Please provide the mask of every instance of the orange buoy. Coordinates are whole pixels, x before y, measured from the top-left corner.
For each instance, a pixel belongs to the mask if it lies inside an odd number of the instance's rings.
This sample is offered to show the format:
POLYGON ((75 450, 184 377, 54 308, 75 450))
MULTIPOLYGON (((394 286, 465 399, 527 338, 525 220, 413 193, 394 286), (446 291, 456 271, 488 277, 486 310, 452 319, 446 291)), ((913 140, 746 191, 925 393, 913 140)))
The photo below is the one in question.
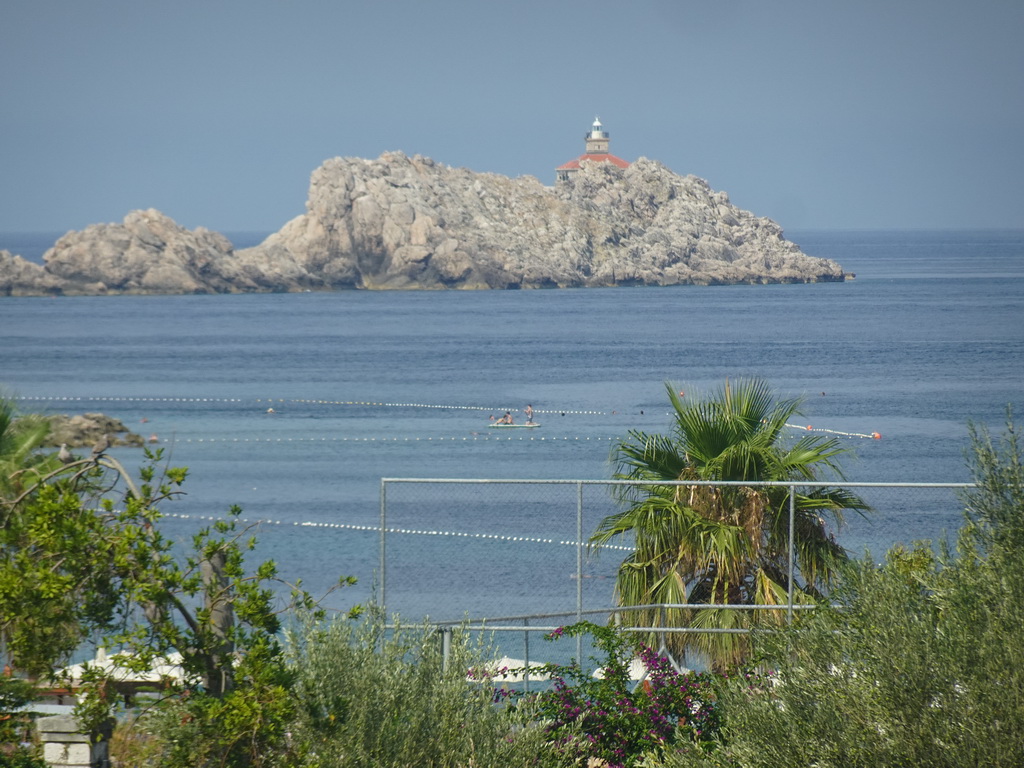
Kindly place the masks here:
POLYGON ((806 429, 809 431, 812 430, 812 426, 811 425, 807 425, 806 429))
POLYGON ((881 438, 881 434, 877 432, 873 432, 871 436, 872 436, 872 438, 877 440, 881 438))

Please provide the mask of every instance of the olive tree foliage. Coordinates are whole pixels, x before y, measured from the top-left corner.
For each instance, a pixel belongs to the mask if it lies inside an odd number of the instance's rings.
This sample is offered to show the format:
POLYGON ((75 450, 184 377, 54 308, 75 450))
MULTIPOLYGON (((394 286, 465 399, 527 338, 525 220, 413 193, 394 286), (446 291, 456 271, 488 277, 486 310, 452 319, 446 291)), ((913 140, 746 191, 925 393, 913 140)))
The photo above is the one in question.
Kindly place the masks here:
POLYGON ((838 607, 822 607, 805 616, 792 631, 762 636, 755 647, 762 665, 775 670, 772 676, 735 677, 720 693, 724 725, 718 747, 711 755, 676 755, 665 766, 834 766, 924 765, 935 766, 1024 766, 1024 567, 1024 467, 1019 437, 1009 413, 1005 432, 995 440, 984 428, 971 428, 970 462, 976 486, 964 494, 964 522, 953 546, 934 546, 927 542, 892 548, 880 566, 867 557, 847 565, 832 596, 838 607))
POLYGON ((388 621, 379 608, 372 607, 357 620, 307 621, 290 630, 287 653, 298 678, 294 691, 299 715, 293 731, 293 748, 315 756, 319 768, 373 768, 415 766, 498 768, 552 768, 579 765, 552 741, 535 701, 495 703, 501 696, 488 675, 473 675, 470 671, 484 669, 498 656, 495 649, 461 628, 453 628, 447 653, 443 652, 442 637, 433 625, 403 625, 396 615, 388 621))

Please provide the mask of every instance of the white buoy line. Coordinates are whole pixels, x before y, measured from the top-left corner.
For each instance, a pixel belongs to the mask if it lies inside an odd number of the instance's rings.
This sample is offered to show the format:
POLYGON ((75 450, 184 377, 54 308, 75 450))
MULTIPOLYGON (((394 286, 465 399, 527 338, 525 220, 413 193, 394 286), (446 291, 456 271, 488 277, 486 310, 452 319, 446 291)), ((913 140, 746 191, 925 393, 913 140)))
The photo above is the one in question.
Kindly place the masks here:
MULTIPOLYGON (((546 538, 463 532, 419 529, 385 528, 384 533, 395 534, 465 538, 503 542, 513 542, 547 544, 578 547, 581 542, 546 538)), ((305 521, 288 521, 265 519, 254 520, 245 518, 237 518, 236 522, 247 524, 286 526, 298 528, 312 528, 346 530, 380 533, 381 528, 377 526, 305 521)), ((212 516, 194 515, 174 513, 163 513, 163 517, 184 520, 194 520, 202 522, 229 522, 227 518, 212 516)), ((607 545, 601 549, 614 549, 632 552, 632 548, 618 545, 607 545)))
MULTIPOLYGON (((36 396, 18 396, 19 400, 37 402, 117 402, 140 403, 227 403, 238 404, 253 402, 266 412, 276 413, 272 408, 262 408, 268 404, 289 404, 405 408, 448 410, 463 410, 483 412, 522 412, 524 409, 501 406, 485 406, 462 404, 440 404, 409 402, 394 402, 362 400, 301 399, 297 398, 258 398, 251 400, 240 398, 108 396, 36 396)), ((866 433, 848 432, 786 423, 787 428, 854 438, 881 439, 881 434, 877 432, 866 433)), ((592 415, 605 416, 618 413, 614 411, 571 409, 534 409, 534 415, 592 415)))
POLYGON ((861 433, 849 432, 834 430, 823 428, 816 428, 811 425, 804 426, 786 423, 785 426, 790 428, 804 431, 824 433, 840 436, 862 438, 881 440, 881 434, 877 432, 873 432, 869 434, 861 433))
POLYGON ((240 398, 199 398, 177 397, 143 397, 121 396, 18 396, 17 399, 27 401, 41 401, 64 402, 77 401, 94 402, 102 401, 125 402, 188 402, 193 403, 202 402, 225 403, 240 403, 248 401, 240 398))
MULTIPOLYGON (((520 412, 524 410, 505 406, 486 406, 455 404, 438 404, 407 402, 347 401, 335 400, 287 399, 275 401, 295 403, 323 405, 346 405, 407 408, 437 409, 446 410, 470 410, 486 412, 501 412, 505 411, 520 412)), ((607 411, 593 410, 534 409, 533 414, 588 415, 607 415, 607 411)))
POLYGON ((619 437, 565 436, 521 436, 469 435, 471 436, 404 437, 220 437, 175 438, 174 443, 328 443, 332 442, 371 443, 408 443, 493 442, 598 442, 619 440, 619 437))
MULTIPOLYGON (((524 409, 505 406, 487 406, 460 404, 441 404, 410 402, 393 402, 362 400, 303 399, 295 398, 258 398, 250 400, 240 398, 182 397, 99 396, 20 396, 18 400, 31 401, 64 402, 141 402, 164 403, 238 403, 253 402, 257 404, 295 404, 433 409, 446 410, 468 410, 484 412, 520 412, 524 409)), ((583 415, 608 415, 608 411, 596 410, 564 409, 535 409, 534 414, 583 415)))

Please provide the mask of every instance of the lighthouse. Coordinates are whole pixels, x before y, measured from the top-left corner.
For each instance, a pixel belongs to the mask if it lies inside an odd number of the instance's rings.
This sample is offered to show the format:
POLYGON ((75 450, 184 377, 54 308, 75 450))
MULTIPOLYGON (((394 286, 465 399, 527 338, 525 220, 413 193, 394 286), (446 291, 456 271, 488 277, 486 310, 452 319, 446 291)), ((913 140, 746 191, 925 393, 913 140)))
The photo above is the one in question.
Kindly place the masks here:
POLYGON ((601 123, 596 116, 589 132, 585 134, 585 153, 574 159, 556 168, 556 183, 569 181, 580 168, 583 162, 608 162, 619 168, 625 168, 629 166, 628 162, 609 153, 610 136, 601 123))

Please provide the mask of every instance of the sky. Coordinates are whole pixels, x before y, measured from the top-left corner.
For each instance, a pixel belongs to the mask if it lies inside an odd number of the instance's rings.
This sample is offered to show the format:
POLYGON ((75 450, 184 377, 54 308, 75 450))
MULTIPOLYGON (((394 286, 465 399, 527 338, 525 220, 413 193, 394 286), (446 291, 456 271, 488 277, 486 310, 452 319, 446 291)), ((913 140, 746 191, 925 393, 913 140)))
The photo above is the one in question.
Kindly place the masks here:
POLYGON ((646 156, 727 192, 733 203, 790 229, 1024 229, 1024 3, 1020 0, 630 0, 505 0, 173 0, 7 0, 0 9, 0 232, 63 232, 120 220, 133 209, 156 208, 187 228, 271 232, 304 211, 310 172, 334 156, 374 158, 393 149, 427 156, 442 164, 553 183, 555 167, 584 152, 584 135, 597 115, 611 136, 610 152, 630 161, 646 156))

